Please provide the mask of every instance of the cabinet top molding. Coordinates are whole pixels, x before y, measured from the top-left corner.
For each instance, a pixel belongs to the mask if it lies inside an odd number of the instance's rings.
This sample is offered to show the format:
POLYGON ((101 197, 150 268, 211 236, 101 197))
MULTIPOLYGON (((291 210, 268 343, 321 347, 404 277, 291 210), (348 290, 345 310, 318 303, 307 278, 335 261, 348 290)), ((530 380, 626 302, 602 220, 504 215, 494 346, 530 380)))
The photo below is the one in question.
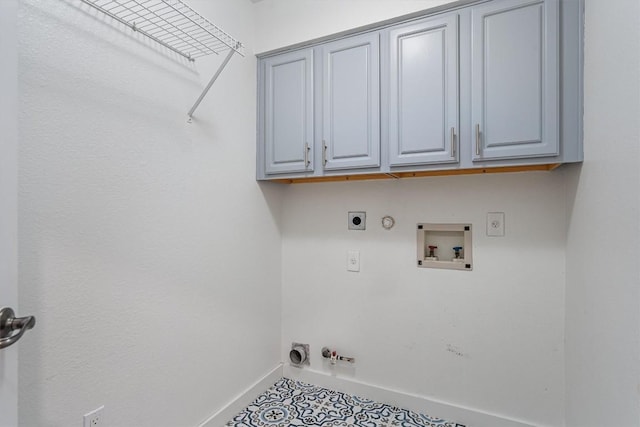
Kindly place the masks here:
MULTIPOLYGON (((263 58, 302 48, 311 47, 328 42, 362 33, 379 30, 402 23, 408 22, 443 13, 446 13, 467 7, 467 6, 480 4, 490 2, 495 0, 459 0, 441 5, 377 22, 339 32, 279 48, 256 54, 256 57, 263 58)), ((532 0, 532 3, 538 3, 545 0, 532 0)))

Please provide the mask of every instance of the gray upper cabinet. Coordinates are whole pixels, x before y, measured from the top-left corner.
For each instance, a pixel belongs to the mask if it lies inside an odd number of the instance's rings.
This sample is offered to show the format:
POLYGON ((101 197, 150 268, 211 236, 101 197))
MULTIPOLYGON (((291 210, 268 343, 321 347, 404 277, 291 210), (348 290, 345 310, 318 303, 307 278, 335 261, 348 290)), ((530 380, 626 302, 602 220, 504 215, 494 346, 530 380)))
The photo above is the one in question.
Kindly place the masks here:
POLYGON ((449 14, 417 23, 392 28, 389 33, 390 64, 389 77, 389 162, 391 166, 428 164, 435 163, 454 163, 458 162, 459 108, 459 98, 458 94, 459 80, 458 58, 459 54, 458 29, 458 14, 449 14))
POLYGON ((379 42, 379 34, 375 32, 328 43, 321 46, 322 68, 322 133, 324 170, 329 170, 376 167, 380 166, 380 147, 379 42))
POLYGON ((471 133, 473 146, 472 155, 474 161, 555 156, 559 154, 559 89, 558 85, 559 65, 559 3, 553 0, 498 0, 471 7, 472 68, 471 73, 471 133))
POLYGON ((295 182, 380 178, 398 178, 444 174, 553 170, 562 163, 579 162, 583 160, 583 35, 584 0, 462 0, 402 17, 259 55, 257 177, 261 179, 295 182))
POLYGON ((312 171, 313 167, 314 104, 313 93, 313 49, 306 49, 268 58, 264 62, 264 106, 263 110, 265 173, 272 174, 312 171))

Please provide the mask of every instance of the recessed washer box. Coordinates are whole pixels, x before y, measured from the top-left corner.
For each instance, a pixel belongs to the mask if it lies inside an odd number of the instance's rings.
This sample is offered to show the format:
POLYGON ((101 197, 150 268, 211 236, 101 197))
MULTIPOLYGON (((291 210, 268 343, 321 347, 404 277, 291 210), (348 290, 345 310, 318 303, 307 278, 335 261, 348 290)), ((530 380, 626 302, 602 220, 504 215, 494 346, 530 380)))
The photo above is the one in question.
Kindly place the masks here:
POLYGON ((472 256, 472 224, 423 223, 417 223, 417 266, 420 268, 433 268, 471 271, 473 269, 472 256))

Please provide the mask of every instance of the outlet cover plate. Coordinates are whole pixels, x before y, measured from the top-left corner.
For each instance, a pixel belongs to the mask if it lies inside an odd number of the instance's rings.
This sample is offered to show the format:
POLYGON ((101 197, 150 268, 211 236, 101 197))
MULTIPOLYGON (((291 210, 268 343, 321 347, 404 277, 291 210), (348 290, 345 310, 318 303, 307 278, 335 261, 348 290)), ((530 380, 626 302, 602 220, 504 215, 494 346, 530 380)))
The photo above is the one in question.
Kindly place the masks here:
POLYGON ((104 421, 103 413, 104 409, 104 405, 84 415, 83 420, 83 427, 105 427, 106 425, 104 421))
POLYGON ((359 272, 360 270, 360 251, 356 250, 349 250, 347 255, 347 271, 355 272, 359 272))
POLYGON ((505 229, 504 225, 505 219, 505 214, 502 212, 489 212, 487 215, 487 236, 494 237, 503 237, 505 234, 505 229))

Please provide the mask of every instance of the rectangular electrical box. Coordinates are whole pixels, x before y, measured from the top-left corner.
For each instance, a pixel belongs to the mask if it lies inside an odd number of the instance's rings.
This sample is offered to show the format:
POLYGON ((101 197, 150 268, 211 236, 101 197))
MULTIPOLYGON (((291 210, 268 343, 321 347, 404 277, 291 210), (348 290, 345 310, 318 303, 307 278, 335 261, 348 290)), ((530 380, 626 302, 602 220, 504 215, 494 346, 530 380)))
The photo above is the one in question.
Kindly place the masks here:
POLYGON ((417 226, 417 266, 421 268, 433 268, 471 271, 473 267, 472 258, 472 224, 420 223, 417 226))

